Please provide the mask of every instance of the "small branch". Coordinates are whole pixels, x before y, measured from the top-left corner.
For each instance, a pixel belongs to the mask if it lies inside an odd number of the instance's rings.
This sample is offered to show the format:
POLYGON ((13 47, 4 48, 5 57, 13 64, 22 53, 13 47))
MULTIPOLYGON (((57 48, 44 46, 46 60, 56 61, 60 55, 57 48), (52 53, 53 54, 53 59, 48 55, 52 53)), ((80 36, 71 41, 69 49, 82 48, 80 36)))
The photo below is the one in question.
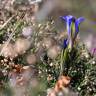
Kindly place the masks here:
POLYGON ((8 45, 12 38, 15 33, 16 29, 18 28, 21 23, 20 21, 15 28, 14 29, 14 30, 10 35, 5 46, 3 47, 0 53, 0 57, 1 56, 4 50, 8 45))
POLYGON ((13 19, 14 15, 8 19, 3 25, 0 25, 0 30, 1 30, 13 19))

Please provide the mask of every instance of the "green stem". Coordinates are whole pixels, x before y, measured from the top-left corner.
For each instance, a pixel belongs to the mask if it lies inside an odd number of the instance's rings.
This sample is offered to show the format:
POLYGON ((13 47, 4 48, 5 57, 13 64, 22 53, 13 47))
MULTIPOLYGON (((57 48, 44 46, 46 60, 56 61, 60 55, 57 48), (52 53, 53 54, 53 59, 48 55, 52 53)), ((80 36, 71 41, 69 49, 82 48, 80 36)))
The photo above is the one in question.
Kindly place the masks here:
POLYGON ((62 50, 61 55, 60 59, 61 57, 60 67, 60 75, 64 74, 63 73, 63 68, 64 70, 63 66, 64 58, 63 59, 64 55, 64 50, 62 50))

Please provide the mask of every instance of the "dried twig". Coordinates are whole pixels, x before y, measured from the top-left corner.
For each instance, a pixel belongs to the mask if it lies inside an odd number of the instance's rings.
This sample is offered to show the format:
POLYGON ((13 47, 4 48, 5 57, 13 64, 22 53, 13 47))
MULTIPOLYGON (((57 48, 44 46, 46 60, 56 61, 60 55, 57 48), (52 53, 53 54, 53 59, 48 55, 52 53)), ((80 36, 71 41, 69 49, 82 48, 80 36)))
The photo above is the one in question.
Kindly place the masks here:
POLYGON ((15 33, 16 30, 21 23, 21 21, 14 29, 14 31, 10 34, 9 39, 8 39, 6 44, 2 49, 0 53, 0 57, 1 56, 4 50, 8 45, 10 41, 15 33))
POLYGON ((3 25, 0 25, 0 30, 1 30, 13 19, 14 15, 8 19, 3 25))

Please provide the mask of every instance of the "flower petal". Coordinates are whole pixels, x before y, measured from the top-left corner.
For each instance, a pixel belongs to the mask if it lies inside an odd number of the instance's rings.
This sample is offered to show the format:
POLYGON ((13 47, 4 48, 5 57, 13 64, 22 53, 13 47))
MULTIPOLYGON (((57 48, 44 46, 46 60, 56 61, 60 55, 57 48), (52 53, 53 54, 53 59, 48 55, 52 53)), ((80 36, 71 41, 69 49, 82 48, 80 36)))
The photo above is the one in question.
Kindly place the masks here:
POLYGON ((66 39, 64 39, 63 46, 64 50, 68 45, 68 40, 66 39))
POLYGON ((85 18, 83 17, 78 18, 75 22, 75 32, 74 37, 75 39, 79 31, 79 24, 85 20, 85 18))
POLYGON ((69 19, 75 18, 71 15, 67 15, 69 16, 61 16, 59 17, 67 22, 69 19))
POLYGON ((70 38, 71 31, 71 27, 72 19, 76 17, 71 16, 73 15, 69 15, 67 16, 60 16, 60 18, 66 21, 67 30, 69 38, 70 38))
POLYGON ((81 17, 77 19, 76 22, 78 22, 78 25, 86 19, 83 17, 81 17))

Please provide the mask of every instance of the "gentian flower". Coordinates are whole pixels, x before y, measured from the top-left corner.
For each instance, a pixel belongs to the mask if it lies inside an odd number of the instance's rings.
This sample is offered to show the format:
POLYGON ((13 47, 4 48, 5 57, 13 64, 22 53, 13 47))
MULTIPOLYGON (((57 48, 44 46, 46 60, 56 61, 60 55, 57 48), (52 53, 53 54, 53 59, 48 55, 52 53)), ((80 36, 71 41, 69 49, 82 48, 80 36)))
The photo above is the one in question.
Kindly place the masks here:
POLYGON ((67 30, 68 34, 68 36, 70 36, 71 30, 71 29, 70 25, 71 26, 73 16, 69 15, 67 16, 61 16, 61 20, 62 18, 66 23, 67 30))
POLYGON ((68 43, 68 39, 64 39, 63 44, 63 48, 65 49, 67 47, 68 43))
MULTIPOLYGON (((85 18, 81 17, 77 19, 73 16, 69 15, 67 16, 61 16, 61 17, 66 23, 67 30, 68 34, 68 43, 66 44, 70 44, 68 45, 70 49, 71 48, 72 48, 73 45, 79 31, 79 26, 82 21, 84 21, 84 19, 85 18)), ((64 43, 65 44, 65 40, 64 43)), ((64 45, 64 46, 65 46, 66 45, 64 45)))
POLYGON ((79 27, 80 23, 84 21, 84 17, 79 17, 81 18, 76 19, 78 20, 74 19, 76 20, 75 23, 75 31, 74 40, 76 38, 79 31, 79 27))

